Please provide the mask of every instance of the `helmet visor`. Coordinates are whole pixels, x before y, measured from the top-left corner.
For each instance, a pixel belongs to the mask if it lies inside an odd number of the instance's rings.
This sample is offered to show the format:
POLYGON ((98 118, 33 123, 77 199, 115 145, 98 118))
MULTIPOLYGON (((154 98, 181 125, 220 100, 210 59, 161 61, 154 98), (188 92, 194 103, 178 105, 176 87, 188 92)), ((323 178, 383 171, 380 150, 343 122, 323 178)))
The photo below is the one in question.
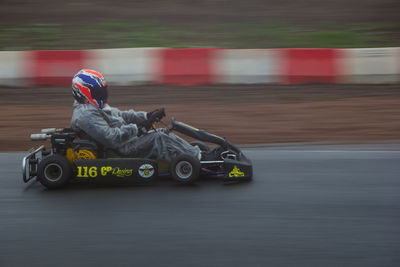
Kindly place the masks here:
POLYGON ((92 98, 96 100, 100 100, 104 103, 106 103, 108 99, 108 93, 107 86, 103 86, 105 87, 96 88, 95 90, 92 90, 92 98))

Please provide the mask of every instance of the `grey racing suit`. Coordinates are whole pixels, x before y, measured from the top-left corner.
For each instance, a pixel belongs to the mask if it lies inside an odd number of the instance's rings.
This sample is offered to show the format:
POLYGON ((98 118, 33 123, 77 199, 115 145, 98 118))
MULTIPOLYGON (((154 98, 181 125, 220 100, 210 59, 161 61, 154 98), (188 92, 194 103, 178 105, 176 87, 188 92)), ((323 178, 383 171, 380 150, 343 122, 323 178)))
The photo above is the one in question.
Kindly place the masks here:
POLYGON ((75 130, 81 130, 98 142, 102 144, 106 148, 112 149, 126 156, 148 158, 171 161, 176 156, 183 153, 199 158, 200 152, 199 148, 191 145, 181 138, 172 133, 167 134, 159 129, 155 131, 151 131, 139 137, 137 136, 138 132, 137 124, 141 123, 147 119, 147 112, 137 112, 133 110, 123 111, 108 105, 101 109, 89 104, 81 104, 75 101, 73 107, 73 113, 71 123, 71 127, 75 130))

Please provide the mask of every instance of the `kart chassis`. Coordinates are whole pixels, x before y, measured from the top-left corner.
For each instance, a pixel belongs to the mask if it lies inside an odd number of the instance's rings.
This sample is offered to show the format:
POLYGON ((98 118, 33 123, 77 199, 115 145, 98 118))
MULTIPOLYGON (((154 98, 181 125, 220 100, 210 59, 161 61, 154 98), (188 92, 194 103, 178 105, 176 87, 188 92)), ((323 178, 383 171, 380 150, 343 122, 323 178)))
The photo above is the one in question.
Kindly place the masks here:
MULTIPOLYGON (((40 164, 47 156, 56 154, 65 156, 67 147, 75 150, 86 149, 96 150, 98 157, 95 159, 80 159, 75 161, 71 164, 73 177, 78 179, 102 177, 148 179, 169 174, 167 173, 158 173, 158 162, 151 159, 135 158, 113 158, 109 152, 103 150, 101 146, 92 140, 83 138, 78 138, 77 133, 68 128, 60 129, 44 129, 41 134, 31 135, 31 140, 46 140, 51 139, 52 150, 46 150, 44 145, 29 151, 22 161, 22 171, 23 181, 27 182, 38 176, 38 171, 40 164), (152 174, 144 177, 143 172, 152 174)), ((224 138, 214 135, 181 122, 179 122, 172 118, 170 128, 164 128, 167 134, 171 131, 176 131, 200 141, 216 144, 218 146, 214 150, 216 157, 212 160, 206 160, 200 161, 200 175, 210 177, 221 178, 225 181, 249 181, 252 177, 252 163, 242 152, 239 148, 232 144, 224 138)))

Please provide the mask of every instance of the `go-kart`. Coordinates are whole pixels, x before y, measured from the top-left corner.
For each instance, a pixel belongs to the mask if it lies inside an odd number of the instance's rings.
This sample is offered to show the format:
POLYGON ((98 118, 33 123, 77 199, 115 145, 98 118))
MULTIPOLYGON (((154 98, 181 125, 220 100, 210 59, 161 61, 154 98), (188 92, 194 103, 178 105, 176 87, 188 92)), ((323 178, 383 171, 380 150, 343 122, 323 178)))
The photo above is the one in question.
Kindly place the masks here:
MULTIPOLYGON (((47 151, 44 145, 36 149, 32 148, 22 160, 22 167, 23 181, 27 182, 36 177, 41 184, 50 189, 63 187, 71 180, 90 180, 103 178, 107 179, 132 180, 138 183, 148 183, 154 180, 159 176, 171 176, 178 184, 192 184, 200 177, 206 177, 219 178, 227 182, 235 182, 248 181, 252 179, 252 163, 239 149, 224 138, 217 136, 171 118, 171 127, 159 128, 166 133, 175 131, 198 140, 190 143, 194 146, 198 146, 202 152, 209 156, 205 159, 200 160, 190 155, 183 154, 176 157, 171 162, 157 161, 153 159, 125 157, 112 150, 105 148, 82 132, 77 132, 70 128, 56 129, 43 129, 40 134, 31 134, 31 140, 36 141, 51 140, 51 149, 47 151), (215 148, 211 149, 203 142, 215 144, 215 148)), ((152 124, 153 130, 157 130, 154 123, 152 124)))

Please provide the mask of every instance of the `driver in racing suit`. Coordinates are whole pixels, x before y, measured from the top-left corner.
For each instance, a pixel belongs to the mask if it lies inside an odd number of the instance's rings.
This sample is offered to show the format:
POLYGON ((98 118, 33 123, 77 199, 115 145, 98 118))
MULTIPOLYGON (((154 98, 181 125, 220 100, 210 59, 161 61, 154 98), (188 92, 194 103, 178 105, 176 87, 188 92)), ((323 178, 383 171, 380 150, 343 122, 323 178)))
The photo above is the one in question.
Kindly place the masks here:
POLYGON ((115 150, 121 154, 126 156, 157 159, 170 161, 175 157, 184 153, 199 159, 201 158, 200 150, 197 146, 193 146, 184 140, 172 133, 167 134, 158 129, 154 131, 149 131, 154 121, 158 120, 165 116, 164 109, 158 109, 148 113, 143 111, 134 111, 133 109, 126 111, 122 111, 107 104, 108 93, 107 90, 107 85, 104 78, 99 72, 87 69, 83 69, 76 74, 72 80, 72 93, 75 99, 73 106, 73 113, 71 123, 71 127, 75 130, 81 130, 105 147, 115 150))

